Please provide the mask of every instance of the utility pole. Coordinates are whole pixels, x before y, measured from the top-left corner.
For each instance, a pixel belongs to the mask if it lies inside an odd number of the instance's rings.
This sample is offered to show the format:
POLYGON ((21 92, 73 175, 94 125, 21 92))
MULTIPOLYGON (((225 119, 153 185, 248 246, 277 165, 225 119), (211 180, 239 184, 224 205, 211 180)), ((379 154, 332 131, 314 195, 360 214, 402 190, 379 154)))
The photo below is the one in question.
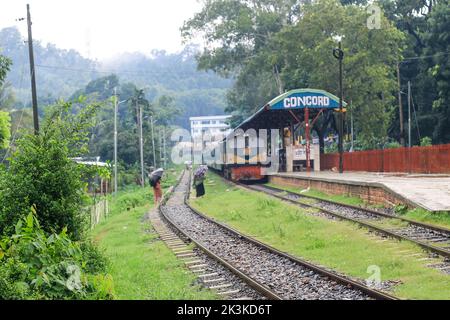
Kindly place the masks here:
POLYGON ((153 165, 155 168, 155 169, 157 168, 156 161, 155 145, 154 136, 154 127, 153 116, 150 116, 151 126, 152 141, 153 157, 153 165))
POLYGON ((400 144, 403 146, 405 146, 404 132, 403 115, 402 96, 401 87, 400 65, 400 62, 398 62, 397 65, 397 71, 398 89, 398 93, 399 111, 400 131, 400 144))
POLYGON ((32 105, 33 111, 34 131, 37 136, 39 133, 39 127, 38 108, 37 99, 36 86, 35 73, 34 58, 33 47, 32 30, 31 26, 32 26, 29 3, 27 6, 27 14, 28 36, 29 59, 30 65, 31 86, 32 92, 32 105))
POLYGON ((145 186, 144 179, 144 163, 143 144, 143 133, 142 120, 143 122, 142 115, 142 109, 138 102, 138 100, 136 100, 136 107, 138 108, 139 112, 139 122, 140 148, 140 154, 141 174, 141 186, 143 187, 145 186))
POLYGON ((163 160, 162 151, 162 129, 160 129, 159 132, 160 134, 159 139, 160 159, 160 165, 162 165, 162 158, 163 160))
POLYGON ((338 48, 334 49, 333 52, 334 57, 339 60, 339 86, 340 90, 339 105, 339 162, 339 171, 342 175, 343 171, 343 63, 344 53, 342 49, 341 41, 339 41, 338 48))
POLYGON ((118 105, 117 90, 118 89, 114 88, 114 195, 116 195, 118 190, 117 183, 117 160, 118 138, 117 123, 118 105))
POLYGON ((163 140, 163 145, 164 161, 164 169, 168 168, 167 167, 166 156, 167 156, 166 149, 166 141, 165 130, 163 126, 163 136, 162 134, 163 140))
POLYGON ((411 83, 412 82, 408 81, 408 143, 410 149, 411 147, 411 83))

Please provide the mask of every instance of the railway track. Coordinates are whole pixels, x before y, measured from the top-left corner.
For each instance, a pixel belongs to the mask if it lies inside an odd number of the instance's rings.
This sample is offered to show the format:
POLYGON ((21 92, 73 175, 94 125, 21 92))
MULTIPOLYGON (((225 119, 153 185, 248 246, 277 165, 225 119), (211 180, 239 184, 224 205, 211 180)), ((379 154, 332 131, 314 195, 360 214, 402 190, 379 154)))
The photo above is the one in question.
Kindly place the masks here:
POLYGON ((249 286, 238 277, 225 267, 220 264, 214 259, 203 252, 200 248, 189 245, 189 241, 175 230, 173 230, 165 223, 160 218, 156 212, 152 212, 149 216, 149 218, 155 231, 159 234, 161 240, 164 241, 168 248, 171 249, 178 259, 182 260, 189 271, 197 276, 196 283, 215 292, 220 297, 224 299, 237 300, 258 300, 265 299, 265 297, 249 286))
MULTIPOLYGON (((326 217, 335 219, 336 218, 353 222, 370 229, 378 233, 401 240, 413 242, 429 252, 444 257, 449 262, 450 256, 450 230, 410 220, 390 214, 368 209, 334 202, 300 194, 288 191, 270 186, 258 184, 254 185, 239 184, 237 184, 251 190, 261 192, 289 202, 301 207, 312 208, 316 209, 326 217), (390 222, 387 227, 383 222, 390 222)), ((450 263, 445 263, 439 268, 446 272, 450 272, 450 263)))
POLYGON ((375 289, 367 287, 364 283, 353 280, 289 255, 242 234, 235 230, 211 219, 190 207, 187 201, 190 183, 190 175, 185 173, 170 199, 160 207, 160 215, 186 239, 190 239, 209 257, 217 261, 238 276, 246 283, 265 297, 271 299, 326 299, 353 300, 384 299, 393 300, 397 298, 375 289))
POLYGON ((179 189, 179 185, 183 180, 185 173, 184 171, 179 180, 172 193, 172 197, 167 201, 168 197, 165 197, 164 202, 158 209, 157 214, 150 214, 149 218, 156 232, 160 235, 160 239, 172 250, 177 257, 183 261, 188 269, 197 276, 197 283, 202 286, 213 291, 220 297, 224 299, 235 300, 257 300, 270 299, 279 300, 280 298, 271 294, 270 292, 266 292, 265 288, 260 288, 257 284, 253 283, 237 270, 207 249, 199 241, 194 241, 190 238, 169 219, 164 215, 164 208, 171 210, 173 206, 184 205, 184 199, 186 195, 182 186, 179 189), (189 245, 192 241, 196 246, 189 245))

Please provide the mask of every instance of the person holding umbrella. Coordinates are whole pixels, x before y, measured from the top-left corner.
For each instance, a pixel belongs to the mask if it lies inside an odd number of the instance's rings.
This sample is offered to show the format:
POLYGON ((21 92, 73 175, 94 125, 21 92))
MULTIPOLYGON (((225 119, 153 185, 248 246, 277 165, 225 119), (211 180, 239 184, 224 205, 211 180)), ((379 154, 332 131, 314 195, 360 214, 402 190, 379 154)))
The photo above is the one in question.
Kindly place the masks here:
POLYGON ((162 198, 161 179, 164 172, 165 171, 161 168, 158 169, 154 171, 149 174, 150 185, 153 187, 154 197, 154 201, 157 206, 160 202, 162 198))
POLYGON ((205 193, 204 182, 208 168, 207 166, 203 165, 202 165, 195 171, 194 176, 194 185, 196 189, 196 196, 197 198, 203 196, 205 193))

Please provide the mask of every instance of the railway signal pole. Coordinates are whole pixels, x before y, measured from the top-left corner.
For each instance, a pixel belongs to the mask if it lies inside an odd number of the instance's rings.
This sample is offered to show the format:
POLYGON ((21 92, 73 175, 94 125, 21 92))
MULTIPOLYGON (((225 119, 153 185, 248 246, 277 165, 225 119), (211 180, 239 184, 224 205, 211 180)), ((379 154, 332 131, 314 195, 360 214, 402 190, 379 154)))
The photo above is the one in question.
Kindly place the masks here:
POLYGON ((333 52, 334 57, 339 60, 339 86, 340 90, 339 103, 339 124, 338 128, 339 132, 339 171, 342 175, 343 171, 343 63, 344 53, 342 49, 341 41, 338 42, 338 48, 334 49, 333 52))
POLYGON ((37 100, 36 85, 35 74, 34 55, 33 48, 32 29, 32 25, 30 11, 30 7, 27 3, 27 14, 28 36, 28 46, 29 52, 30 72, 31 79, 32 99, 33 117, 34 125, 34 132, 37 136, 39 133, 39 128, 38 107, 37 100))

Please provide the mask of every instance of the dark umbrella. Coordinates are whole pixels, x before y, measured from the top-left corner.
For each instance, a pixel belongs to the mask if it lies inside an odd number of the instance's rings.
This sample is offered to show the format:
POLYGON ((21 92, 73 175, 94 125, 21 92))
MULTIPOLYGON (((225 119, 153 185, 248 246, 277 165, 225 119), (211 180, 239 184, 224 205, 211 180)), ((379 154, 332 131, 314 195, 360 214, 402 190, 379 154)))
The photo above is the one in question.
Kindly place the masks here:
POLYGON ((149 176, 150 180, 150 184, 153 188, 156 184, 161 178, 164 172, 165 171, 161 168, 160 168, 151 172, 149 176))
POLYGON ((162 168, 158 168, 160 169, 154 170, 155 171, 151 172, 150 177, 153 178, 151 177, 156 177, 161 178, 164 172, 164 169, 162 168))

